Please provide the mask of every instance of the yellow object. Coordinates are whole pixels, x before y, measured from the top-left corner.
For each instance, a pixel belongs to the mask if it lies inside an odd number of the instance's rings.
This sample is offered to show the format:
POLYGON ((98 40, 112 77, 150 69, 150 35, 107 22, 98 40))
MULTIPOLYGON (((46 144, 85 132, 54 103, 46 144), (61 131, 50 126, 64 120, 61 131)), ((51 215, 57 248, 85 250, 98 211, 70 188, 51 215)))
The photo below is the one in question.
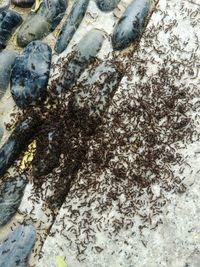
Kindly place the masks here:
POLYGON ((33 12, 37 12, 37 11, 40 7, 43 1, 44 0, 36 0, 35 5, 33 9, 30 10, 33 12))
POLYGON ((91 25, 93 22, 90 20, 86 20, 86 24, 89 25, 91 25))
POLYGON ((16 33, 14 33, 11 38, 10 43, 14 45, 15 47, 17 44, 17 42, 16 33))
POLYGON ((19 167, 19 171, 22 172, 30 166, 35 154, 36 148, 36 140, 32 140, 34 141, 28 146, 28 151, 26 151, 22 160, 19 167))
POLYGON ((53 36, 57 38, 60 33, 61 30, 60 29, 56 29, 53 33, 53 36))
POLYGON ((58 266, 59 267, 68 267, 68 266, 61 256, 56 256, 55 259, 58 266))

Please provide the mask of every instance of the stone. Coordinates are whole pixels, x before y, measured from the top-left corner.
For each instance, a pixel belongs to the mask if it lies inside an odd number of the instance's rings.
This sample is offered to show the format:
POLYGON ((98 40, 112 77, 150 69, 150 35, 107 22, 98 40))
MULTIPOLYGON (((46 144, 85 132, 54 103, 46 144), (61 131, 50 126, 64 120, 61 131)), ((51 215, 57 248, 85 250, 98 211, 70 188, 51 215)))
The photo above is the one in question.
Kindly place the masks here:
POLYGON ((3 175, 5 172, 13 163, 19 156, 22 151, 27 147, 30 141, 30 139, 34 137, 38 128, 38 126, 42 123, 40 118, 37 114, 32 112, 32 113, 27 114, 23 119, 19 121, 16 127, 9 137, 0 149, 0 175, 3 175))
POLYGON ((126 48, 139 38, 141 32, 142 32, 145 21, 145 19, 147 16, 149 12, 151 0, 133 0, 129 5, 117 24, 114 30, 114 33, 112 37, 112 41, 113 49, 116 50, 121 50, 126 48))
POLYGON ((105 39, 104 34, 101 30, 96 29, 92 29, 85 35, 75 47, 69 58, 63 68, 63 70, 59 79, 59 83, 57 87, 57 92, 60 93, 63 91, 69 90, 74 84, 95 56, 97 55, 101 48, 104 40, 105 39))
POLYGON ((34 226, 30 224, 28 225, 21 225, 14 229, 14 231, 9 234, 0 244, 0 266, 3 267, 14 267, 18 266, 23 267, 27 267, 28 265, 28 259, 35 244, 36 240, 36 231, 34 226))
POLYGON ((57 39, 57 41, 55 45, 55 50, 57 53, 61 53, 66 49, 72 38, 82 21, 85 15, 89 2, 89 0, 76 0, 73 5, 72 9, 61 30, 57 39))
POLYGON ((22 22, 23 21, 21 15, 16 12, 9 10, 2 10, 4 11, 0 12, 0 50, 4 49, 7 45, 7 44, 11 37, 13 33, 16 29, 22 22))
POLYGON ((66 0, 45 0, 41 2, 37 0, 34 7, 33 8, 20 28, 17 35, 17 42, 19 46, 24 47, 32 41, 42 39, 48 35, 49 33, 53 32, 62 19, 64 15, 66 9, 68 5, 68 1, 66 0))
POLYGON ((24 109, 31 105, 35 105, 39 103, 44 99, 46 95, 50 69, 51 63, 52 52, 50 46, 40 41, 33 41, 26 47, 21 55, 16 58, 14 66, 12 70, 11 77, 11 91, 13 98, 15 102, 19 107, 24 109))
POLYGON ((28 8, 32 6, 33 6, 33 5, 35 2, 35 0, 12 0, 12 4, 16 5, 16 6, 24 8, 28 8))
POLYGON ((97 127, 100 123, 102 117, 109 106, 110 102, 119 86, 123 75, 119 68, 115 64, 110 61, 105 61, 94 67, 87 73, 87 78, 83 76, 83 80, 78 83, 77 88, 72 98, 69 103, 69 111, 71 115, 77 120, 78 126, 90 131, 97 127))
POLYGON ((21 176, 17 177, 14 177, 4 182, 0 185, 0 226, 7 224, 10 221, 17 211, 19 207, 24 194, 24 190, 28 182, 28 181, 25 176, 21 176))
POLYGON ((16 58, 17 54, 16 53, 12 51, 7 51, 5 50, 0 53, 0 99, 3 97, 8 87, 10 80, 11 71, 14 64, 14 62, 16 58))
POLYGON ((2 0, 0 6, 0 12, 2 12, 4 10, 8 9, 10 5, 10 0, 2 0))
POLYGON ((121 0, 96 0, 96 3, 99 9, 104 12, 109 12, 113 10, 115 8, 116 8, 120 1, 121 0))

